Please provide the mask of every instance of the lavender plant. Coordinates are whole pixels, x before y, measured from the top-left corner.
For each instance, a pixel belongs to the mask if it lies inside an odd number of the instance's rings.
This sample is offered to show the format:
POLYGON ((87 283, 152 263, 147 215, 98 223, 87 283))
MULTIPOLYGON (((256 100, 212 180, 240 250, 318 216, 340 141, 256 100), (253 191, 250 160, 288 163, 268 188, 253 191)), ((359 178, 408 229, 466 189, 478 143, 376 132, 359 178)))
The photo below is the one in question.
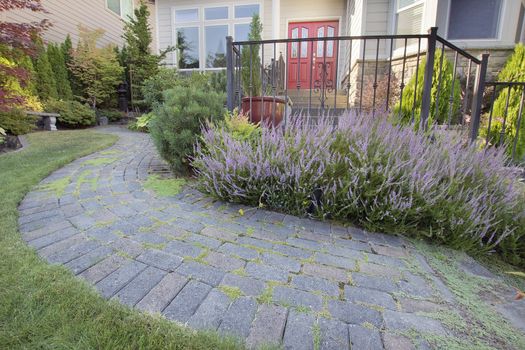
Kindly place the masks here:
POLYGON ((372 230, 426 237, 471 252, 499 250, 512 263, 524 263, 525 247, 521 238, 525 233, 525 192, 517 168, 507 166, 504 150, 491 148, 481 151, 474 146, 466 145, 462 138, 447 133, 420 134, 408 127, 392 125, 387 119, 348 114, 340 118, 337 128, 329 120, 312 123, 305 118, 295 117, 283 128, 261 128, 260 141, 255 143, 236 138, 223 127, 209 125, 202 130, 202 142, 196 146, 194 162, 202 189, 220 199, 252 205, 263 205, 292 214, 348 220, 372 230), (322 193, 320 199, 314 193, 322 193))

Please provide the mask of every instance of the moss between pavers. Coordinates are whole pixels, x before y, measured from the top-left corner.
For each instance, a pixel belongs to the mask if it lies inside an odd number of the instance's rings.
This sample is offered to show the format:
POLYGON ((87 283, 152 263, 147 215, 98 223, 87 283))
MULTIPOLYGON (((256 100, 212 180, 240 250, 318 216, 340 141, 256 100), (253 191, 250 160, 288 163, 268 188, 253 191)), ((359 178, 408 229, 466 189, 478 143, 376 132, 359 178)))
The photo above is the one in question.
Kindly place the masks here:
POLYGON ((104 157, 100 158, 90 159, 83 162, 82 165, 93 166, 95 166, 106 165, 114 162, 119 159, 115 157, 104 157))
POLYGON ((233 286, 225 285, 221 285, 217 288, 221 291, 228 296, 231 300, 235 300, 243 296, 244 295, 240 289, 240 288, 233 286))
POLYGON ((45 190, 53 192, 57 198, 58 198, 62 197, 67 187, 71 182, 71 176, 68 176, 63 178, 55 180, 55 181, 44 184, 43 184, 38 188, 45 190))
POLYGON ((144 188, 151 190, 158 196, 163 197, 174 196, 180 193, 182 189, 187 182, 185 179, 178 178, 174 179, 169 178, 169 179, 162 178, 157 175, 150 175, 144 184, 144 188))

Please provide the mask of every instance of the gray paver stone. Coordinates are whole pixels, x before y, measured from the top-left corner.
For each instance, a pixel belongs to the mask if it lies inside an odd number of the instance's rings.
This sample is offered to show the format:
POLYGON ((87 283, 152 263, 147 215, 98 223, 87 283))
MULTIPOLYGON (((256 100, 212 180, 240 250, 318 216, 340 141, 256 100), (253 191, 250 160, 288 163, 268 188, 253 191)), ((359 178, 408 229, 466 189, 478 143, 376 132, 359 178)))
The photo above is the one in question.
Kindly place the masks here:
POLYGON ((206 265, 192 261, 185 261, 178 267, 176 271, 181 274, 198 279, 208 284, 213 286, 217 286, 221 281, 226 272, 219 269, 206 265))
POLYGON ((379 311, 368 308, 367 307, 347 302, 336 300, 330 300, 328 303, 328 310, 333 317, 343 321, 347 323, 356 324, 362 324, 366 322, 371 324, 378 328, 381 328, 383 321, 382 315, 379 311))
POLYGON ((78 276, 80 276, 88 281, 93 284, 98 282, 111 273, 130 260, 117 255, 112 255, 96 264, 84 271, 78 276))
POLYGON ((229 243, 225 243, 217 250, 220 252, 233 255, 238 256, 244 259, 249 260, 255 259, 259 257, 259 253, 255 250, 250 248, 248 248, 235 244, 229 243))
POLYGON ((97 283, 96 287, 104 298, 109 298, 111 297, 126 285, 130 281, 148 266, 144 264, 136 261, 132 261, 122 266, 97 283))
POLYGON ((248 337, 252 322, 255 316, 257 308, 257 303, 254 298, 246 297, 240 297, 234 301, 224 315, 223 319, 218 329, 220 333, 236 336, 242 339, 244 339, 248 337))
POLYGON ((133 306, 137 303, 156 285, 157 285, 166 274, 166 272, 156 268, 151 265, 144 270, 137 276, 132 280, 113 297, 117 299, 121 302, 126 305, 133 306))
POLYGON ((349 280, 349 273, 342 269, 329 266, 308 263, 304 263, 302 268, 302 272, 307 275, 316 276, 337 281, 347 283, 349 280))
POLYGON ((225 294, 215 289, 213 289, 200 305, 193 316, 187 322, 188 326, 197 329, 217 330, 223 316, 231 302, 229 297, 225 294))
POLYGON ((283 342, 285 349, 294 350, 314 350, 313 328, 316 320, 314 316, 303 313, 299 313, 293 310, 289 312, 284 333, 283 342))
POLYGON ((345 298, 349 301, 354 302, 359 302, 374 305, 380 306, 388 309, 395 310, 397 309, 396 305, 391 295, 384 292, 379 291, 365 288, 361 288, 349 286, 345 286, 345 298))
POLYGON ((211 251, 204 259, 204 261, 213 266, 222 269, 226 271, 230 271, 239 269, 244 267, 246 263, 242 260, 224 254, 211 251))
POLYGON ((371 276, 359 273, 352 273, 352 280, 355 285, 359 287, 363 287, 377 290, 390 293, 393 292, 398 291, 398 287, 396 285, 392 280, 385 277, 381 277, 371 276))
POLYGON ((177 256, 172 255, 165 252, 153 249, 149 249, 136 258, 137 260, 149 265, 171 272, 175 270, 182 262, 183 259, 177 256))
POLYGON ((366 328, 359 325, 348 325, 349 335, 352 349, 367 350, 379 350, 383 349, 383 346, 380 335, 378 331, 366 328))
POLYGON ((403 331, 411 329, 421 332, 428 332, 437 334, 442 335, 446 335, 447 332, 439 321, 426 317, 420 316, 413 314, 394 311, 389 310, 385 310, 383 315, 387 329, 398 330, 403 331))
POLYGON ((249 262, 246 267, 246 273, 251 276, 260 279, 267 281, 271 281, 288 282, 288 272, 274 267, 263 264, 253 263, 255 262, 249 262))
POLYGON ((136 306, 140 310, 146 311, 151 313, 160 312, 169 304, 186 284, 188 281, 187 277, 174 273, 167 273, 157 285, 152 288, 136 306))
POLYGON ((298 307, 306 307, 313 311, 320 311, 322 308, 322 299, 320 296, 307 292, 295 289, 282 286, 276 286, 273 291, 273 299, 275 302, 282 303, 286 305, 290 305, 298 307))
POLYGON ((226 274, 221 282, 221 285, 231 286, 236 287, 240 289, 244 295, 252 296, 256 296, 260 295, 263 291, 265 287, 265 283, 259 280, 248 277, 235 275, 236 274, 226 274))
POLYGON ((173 300, 164 310, 162 313, 169 319, 178 321, 184 323, 194 314, 198 307, 211 290, 210 286, 199 281, 191 280, 185 286, 173 300))
POLYGON ((346 324, 342 322, 336 320, 323 318, 319 318, 318 323, 319 328, 320 332, 320 339, 319 350, 330 350, 349 349, 349 343, 348 328, 346 324))
POLYGON ((267 253, 263 253, 262 258, 263 262, 270 265, 289 271, 297 273, 301 268, 301 263, 294 259, 275 254, 267 253))
POLYGON ((356 266, 355 260, 350 259, 342 257, 326 254, 322 253, 318 253, 315 258, 316 262, 317 262, 321 264, 332 266, 350 270, 355 270, 356 266))
POLYGON ((253 349, 261 345, 279 344, 283 335, 285 324, 286 324, 287 312, 286 308, 278 306, 264 304, 259 306, 259 308, 257 312, 248 337, 246 341, 248 348, 253 349))
POLYGON ((339 296, 339 287, 337 282, 329 281, 325 279, 314 277, 307 276, 303 275, 297 275, 292 278, 291 284, 296 288, 312 292, 319 291, 330 296, 337 297, 339 296))
POLYGON ((69 262, 65 266, 67 267, 76 275, 80 273, 101 261, 112 253, 111 248, 103 246, 93 250, 82 256, 69 262))

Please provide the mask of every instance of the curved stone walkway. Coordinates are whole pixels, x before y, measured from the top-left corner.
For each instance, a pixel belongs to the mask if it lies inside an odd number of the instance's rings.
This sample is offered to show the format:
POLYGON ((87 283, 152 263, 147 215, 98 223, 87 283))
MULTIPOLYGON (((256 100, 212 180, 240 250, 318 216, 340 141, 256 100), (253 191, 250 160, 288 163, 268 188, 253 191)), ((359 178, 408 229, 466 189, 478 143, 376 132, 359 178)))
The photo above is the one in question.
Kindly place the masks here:
POLYGON ((51 263, 63 265, 96 287, 103 297, 117 299, 127 305, 149 312, 159 312, 167 318, 197 329, 210 329, 240 337, 250 347, 266 344, 281 344, 290 349, 399 349, 428 348, 426 341, 416 343, 398 334, 410 330, 444 336, 451 332, 443 323, 417 312, 437 312, 448 309, 454 302, 454 296, 420 254, 399 237, 371 233, 258 209, 244 208, 244 216, 238 214, 241 207, 215 202, 191 188, 176 197, 160 198, 142 186, 149 173, 163 166, 148 136, 116 128, 108 128, 104 131, 118 134, 120 140, 111 148, 77 160, 49 176, 20 203, 20 229, 24 239, 51 263))

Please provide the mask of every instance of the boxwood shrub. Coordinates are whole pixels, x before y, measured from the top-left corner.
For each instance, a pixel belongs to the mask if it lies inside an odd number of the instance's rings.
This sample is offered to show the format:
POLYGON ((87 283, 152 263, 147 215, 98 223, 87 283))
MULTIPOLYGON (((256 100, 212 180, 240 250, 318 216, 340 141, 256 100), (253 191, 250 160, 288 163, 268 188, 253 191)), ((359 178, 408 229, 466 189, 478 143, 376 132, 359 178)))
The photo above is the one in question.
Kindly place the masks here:
POLYGON ((340 118, 337 128, 329 121, 309 122, 304 118, 294 118, 283 128, 261 128, 259 143, 235 137, 226 127, 209 125, 203 128, 201 141, 197 146, 193 164, 197 171, 201 189, 220 199, 256 206, 264 206, 295 215, 309 215, 319 218, 331 218, 349 221, 370 230, 424 237, 461 249, 476 253, 497 250, 510 262, 523 264, 525 260, 524 241, 521 237, 525 234, 525 188, 519 177, 520 169, 506 166, 505 150, 489 148, 483 151, 465 144, 461 136, 441 132, 423 135, 406 126, 394 125, 385 118, 376 118, 348 114, 340 118))
POLYGON ((88 106, 79 102, 75 101, 49 100, 45 105, 45 112, 58 113, 61 115, 57 119, 58 124, 64 126, 73 128, 78 127, 83 127, 95 125, 96 121, 96 113, 88 106))

